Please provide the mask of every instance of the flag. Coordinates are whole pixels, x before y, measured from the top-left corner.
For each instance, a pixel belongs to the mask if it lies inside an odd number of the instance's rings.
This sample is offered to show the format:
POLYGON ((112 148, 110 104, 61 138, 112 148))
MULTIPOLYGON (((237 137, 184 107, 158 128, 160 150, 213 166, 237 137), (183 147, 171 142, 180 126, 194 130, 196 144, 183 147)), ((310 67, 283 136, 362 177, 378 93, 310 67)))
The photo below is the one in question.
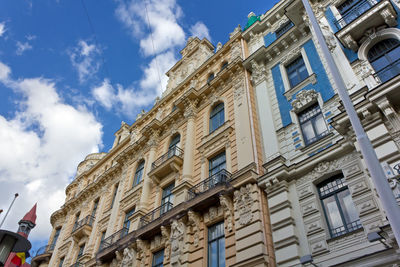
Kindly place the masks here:
POLYGON ((22 253, 16 253, 12 260, 11 259, 11 263, 13 263, 18 267, 25 263, 25 261, 26 257, 25 252, 20 252, 22 253))

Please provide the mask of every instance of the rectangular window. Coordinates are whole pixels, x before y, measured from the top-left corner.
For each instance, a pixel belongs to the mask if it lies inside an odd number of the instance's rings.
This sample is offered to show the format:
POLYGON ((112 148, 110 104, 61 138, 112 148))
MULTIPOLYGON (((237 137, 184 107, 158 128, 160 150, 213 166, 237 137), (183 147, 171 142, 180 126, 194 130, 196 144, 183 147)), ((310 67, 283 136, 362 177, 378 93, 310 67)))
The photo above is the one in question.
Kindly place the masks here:
POLYGON ((95 217, 97 211, 99 200, 100 199, 96 199, 94 202, 94 203, 91 216, 94 217, 95 217))
POLYGON ((350 23, 372 7, 376 2, 377 1, 365 0, 348 0, 338 6, 337 5, 337 9, 341 15, 343 20, 347 23, 350 23))
POLYGON ((225 151, 221 153, 214 157, 209 160, 209 176, 211 176, 219 172, 220 170, 225 169, 226 169, 226 160, 225 151))
POLYGON ((292 23, 289 19, 289 21, 283 25, 277 30, 276 30, 275 34, 277 39, 288 31, 294 26, 293 21, 292 23))
POLYGON ((85 244, 84 244, 79 247, 78 257, 77 255, 77 259, 78 261, 80 257, 81 258, 83 254, 85 246, 85 244))
POLYGON ((137 185, 141 182, 144 170, 144 166, 145 162, 144 160, 141 160, 136 169, 134 177, 133 187, 137 185))
POLYGON ((173 207, 173 196, 174 198, 172 191, 174 188, 174 183, 173 183, 163 188, 161 203, 161 211, 160 209, 161 214, 165 213, 173 207))
POLYGON ((58 267, 62 267, 64 262, 64 256, 62 259, 61 257, 58 267))
POLYGON ((323 116, 320 108, 317 103, 298 114, 300 124, 304 140, 306 146, 318 140, 328 134, 328 130, 323 116))
POLYGON ((79 211, 75 216, 74 227, 74 229, 77 225, 79 221, 80 213, 79 211))
POLYGON ((126 233, 130 232, 129 231, 131 221, 128 219, 134 214, 135 210, 135 207, 133 208, 127 212, 126 213, 123 225, 123 228, 126 229, 126 233))
POLYGON ((117 183, 114 188, 114 190, 111 204, 110 209, 113 207, 117 193, 119 185, 118 183, 117 183))
POLYGON ((55 231, 55 233, 51 244, 49 250, 54 250, 55 246, 61 230, 61 228, 57 228, 55 231))
POLYGON ((164 254, 164 250, 160 250, 162 251, 159 251, 153 254, 152 267, 163 267, 164 254))
POLYGON ((224 222, 220 222, 208 228, 208 267, 224 267, 225 265, 225 245, 224 226, 224 222))
POLYGON ((106 231, 105 231, 101 233, 101 237, 99 247, 99 252, 102 248, 102 244, 105 238, 106 231))
POLYGON ((357 210, 352 200, 351 195, 345 180, 342 174, 340 174, 318 185, 319 194, 332 238, 333 238, 358 229, 362 227, 357 210))
POLYGON ((302 57, 303 56, 300 56, 288 65, 286 66, 286 70, 289 82, 291 87, 294 87, 301 82, 306 79, 309 75, 304 61, 302 57))

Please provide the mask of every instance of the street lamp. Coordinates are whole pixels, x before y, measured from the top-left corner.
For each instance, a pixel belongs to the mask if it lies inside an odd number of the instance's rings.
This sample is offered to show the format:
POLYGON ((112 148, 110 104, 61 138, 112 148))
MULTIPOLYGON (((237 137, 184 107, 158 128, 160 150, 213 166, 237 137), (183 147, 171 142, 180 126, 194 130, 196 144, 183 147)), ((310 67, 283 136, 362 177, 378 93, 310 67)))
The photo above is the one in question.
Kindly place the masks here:
POLYGON ((363 157, 371 176, 374 185, 377 191, 386 214, 398 244, 400 245, 400 208, 395 199, 392 191, 389 185, 385 174, 369 139, 362 126, 346 88, 346 86, 342 78, 329 50, 319 25, 308 0, 301 0, 304 6, 311 23, 311 25, 322 51, 323 56, 327 63, 327 67, 330 72, 337 87, 338 94, 348 115, 351 124, 353 128, 363 157))
POLYGON ((16 233, 5 230, 0 230, 0 267, 3 267, 7 260, 11 252, 26 252, 31 248, 31 244, 27 239, 20 235, 16 233))

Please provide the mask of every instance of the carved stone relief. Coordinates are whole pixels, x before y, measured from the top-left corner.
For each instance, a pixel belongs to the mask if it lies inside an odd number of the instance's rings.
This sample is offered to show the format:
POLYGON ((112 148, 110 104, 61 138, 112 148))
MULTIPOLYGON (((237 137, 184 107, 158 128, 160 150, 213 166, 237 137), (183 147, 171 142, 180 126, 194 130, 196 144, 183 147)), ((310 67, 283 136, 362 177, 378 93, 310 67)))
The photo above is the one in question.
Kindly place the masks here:
POLYGON ((134 252, 132 248, 131 248, 128 247, 123 250, 123 254, 121 262, 119 266, 121 267, 125 267, 130 266, 133 264, 134 260, 134 252))
POLYGON ((253 218, 252 208, 253 200, 252 196, 254 188, 255 185, 249 184, 245 185, 247 186, 243 186, 239 189, 241 190, 235 190, 234 195, 235 211, 238 212, 239 218, 239 224, 244 225, 250 224, 253 218))
POLYGON ((137 251, 136 258, 138 267, 142 267, 146 266, 146 261, 148 246, 147 242, 139 239, 136 241, 137 251))
POLYGON ((199 214, 190 210, 188 212, 188 225, 190 228, 190 230, 189 230, 193 236, 193 245, 198 248, 200 236, 200 224, 201 218, 199 214))
POLYGON ((171 265, 174 266, 178 266, 181 264, 180 260, 184 246, 184 242, 186 231, 186 226, 181 219, 179 222, 176 219, 172 221, 171 226, 171 238, 170 236, 171 244, 171 265))
POLYGON ((258 84, 261 81, 266 78, 266 68, 264 64, 262 62, 258 63, 254 60, 251 62, 252 70, 251 79, 254 84, 258 84))
POLYGON ((164 260, 165 262, 169 260, 170 255, 171 251, 171 247, 170 238, 171 234, 170 229, 164 226, 161 226, 161 230, 162 242, 164 245, 164 260))
POLYGON ((318 97, 318 93, 314 90, 312 89, 310 90, 303 90, 299 92, 296 96, 296 99, 291 102, 291 104, 293 108, 294 111, 297 112, 301 111, 305 107, 311 103, 316 101, 318 97))
POLYGON ((220 203, 224 210, 224 214, 226 229, 229 231, 227 232, 232 232, 234 223, 234 212, 233 203, 230 197, 225 195, 220 195, 220 203))

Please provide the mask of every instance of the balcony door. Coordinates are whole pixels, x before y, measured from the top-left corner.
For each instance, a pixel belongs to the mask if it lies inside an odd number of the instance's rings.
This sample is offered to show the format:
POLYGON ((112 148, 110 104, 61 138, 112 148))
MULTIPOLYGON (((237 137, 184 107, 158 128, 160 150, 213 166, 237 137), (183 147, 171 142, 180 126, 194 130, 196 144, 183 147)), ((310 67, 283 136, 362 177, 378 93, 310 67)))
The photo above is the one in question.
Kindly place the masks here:
POLYGON ((163 188, 161 203, 161 208, 160 213, 162 214, 166 212, 172 208, 173 200, 173 196, 174 198, 172 191, 174 188, 174 183, 171 184, 163 188))

